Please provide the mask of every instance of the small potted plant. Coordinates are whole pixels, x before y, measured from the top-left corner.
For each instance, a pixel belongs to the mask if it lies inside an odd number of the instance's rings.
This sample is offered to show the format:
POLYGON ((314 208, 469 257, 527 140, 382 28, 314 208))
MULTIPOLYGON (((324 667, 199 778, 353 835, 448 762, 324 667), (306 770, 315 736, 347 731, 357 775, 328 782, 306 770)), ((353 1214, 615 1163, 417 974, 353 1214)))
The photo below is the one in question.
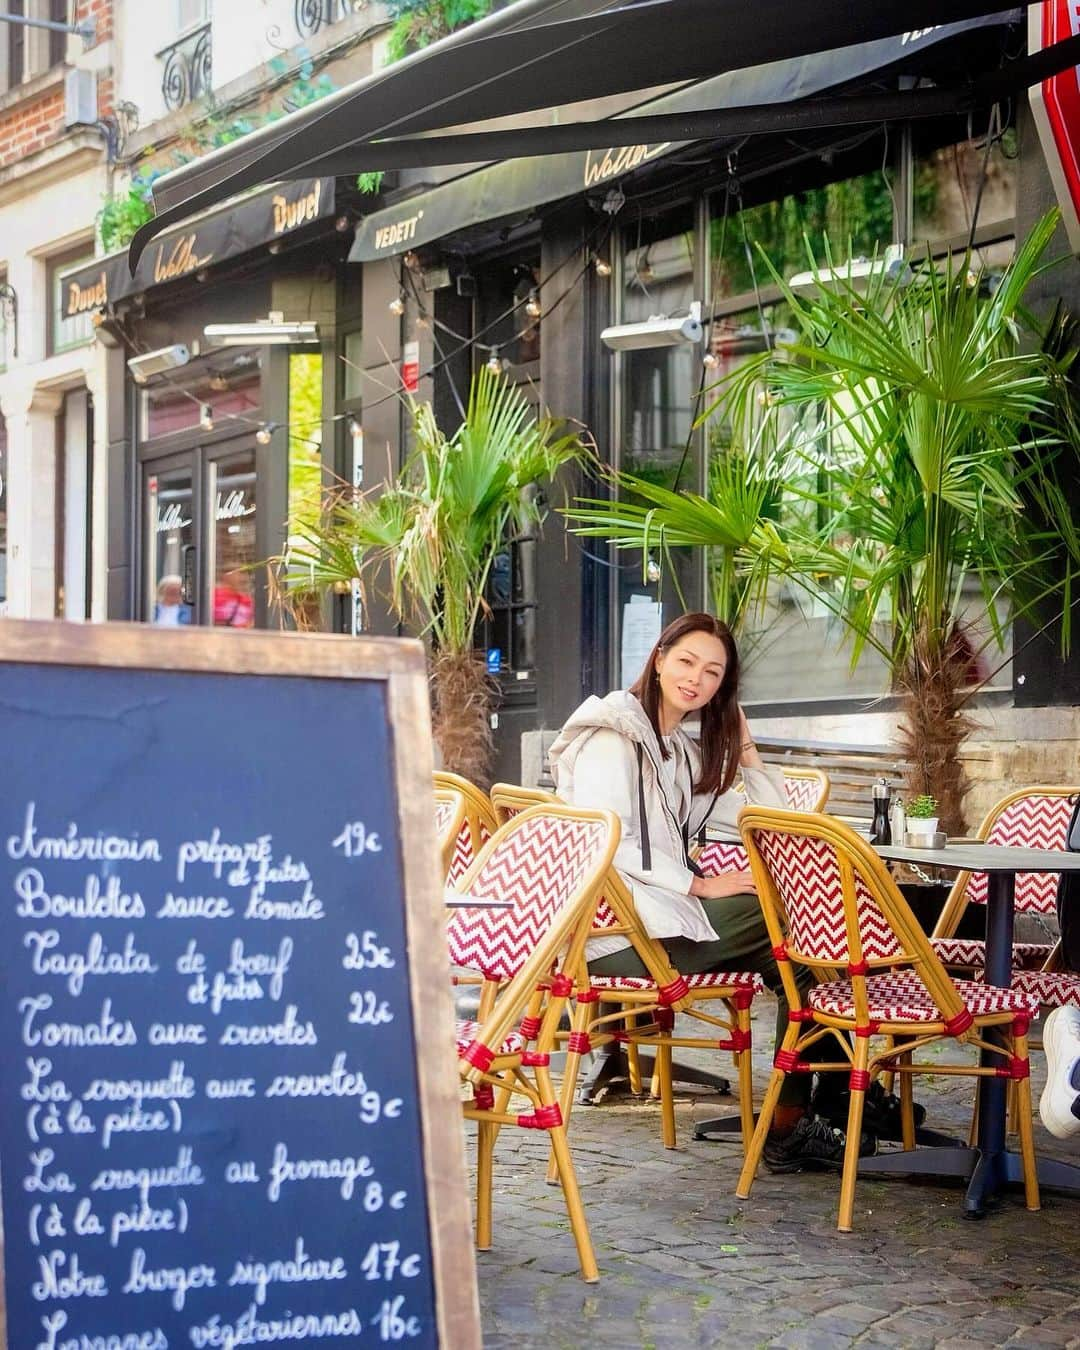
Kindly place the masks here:
POLYGON ((908 803, 906 810, 906 829, 908 833, 923 836, 932 836, 938 829, 938 803, 935 796, 921 793, 908 803))

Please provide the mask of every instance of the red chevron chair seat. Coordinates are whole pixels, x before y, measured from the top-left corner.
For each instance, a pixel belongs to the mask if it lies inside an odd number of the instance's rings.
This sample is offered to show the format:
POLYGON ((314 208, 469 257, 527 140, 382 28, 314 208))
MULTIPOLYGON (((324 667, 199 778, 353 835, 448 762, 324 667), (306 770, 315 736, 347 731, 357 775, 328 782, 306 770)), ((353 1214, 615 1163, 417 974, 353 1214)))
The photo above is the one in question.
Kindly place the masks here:
MULTIPOLYGON (((1004 846, 1055 849, 1066 848, 1068 824, 1079 788, 1075 786, 1033 786, 1013 792, 995 804, 983 819, 976 834, 980 840, 1004 846)), ((984 872, 959 873, 934 928, 933 939, 941 956, 948 964, 979 969, 985 964, 985 945, 979 940, 964 940, 961 959, 950 956, 940 943, 956 941, 955 933, 967 904, 986 904, 988 880, 984 872)), ((1015 911, 1054 915, 1059 877, 1055 873, 1017 873, 1015 885, 1015 911)), ((1016 943, 1013 949, 1013 965, 1025 969, 1037 969, 1048 961, 1055 949, 1051 943, 1016 943)))
MULTIPOLYGON (((1017 970, 1012 974, 1012 992, 1032 997, 1040 1006, 1080 1006, 1080 976, 1066 972, 1037 970, 1017 970)), ((977 979, 984 979, 984 972, 978 972, 977 979)))
POLYGON ((570 973, 580 969, 600 887, 608 871, 619 837, 619 820, 612 813, 545 804, 525 811, 496 830, 457 884, 458 893, 508 902, 507 908, 489 909, 467 906, 453 910, 447 926, 451 963, 480 970, 484 980, 478 1017, 455 1027, 459 1074, 472 1089, 472 1099, 461 1104, 465 1118, 477 1121, 477 1247, 491 1248, 493 1154, 500 1127, 508 1125, 547 1131, 556 1178, 561 1184, 584 1280, 598 1280, 598 1271, 567 1139, 565 1121, 550 1074, 550 1055, 574 982, 570 973), (528 1110, 511 1111, 511 1100, 524 1096, 528 1110))
MULTIPOLYGON (((985 944, 981 939, 955 938, 931 939, 931 945, 942 962, 947 965, 975 969, 982 968, 985 960, 985 944)), ((1050 949, 1046 944, 1018 942, 1013 945, 1013 965, 1026 969, 1038 970, 1048 957, 1050 949)))
POLYGON ((911 1075, 940 1072, 975 1077, 1006 1075, 1016 1088, 1026 1204, 1031 1210, 1040 1207, 1032 1131, 1027 1030, 1039 1003, 1031 994, 950 978, 882 861, 866 840, 832 816, 748 806, 740 812, 740 827, 789 1007, 789 1020, 735 1193, 748 1199, 785 1078, 795 1072, 839 1073, 847 1079, 849 1102, 838 1217, 839 1231, 852 1231, 860 1135, 867 1090, 887 1071, 900 1075, 903 1148, 915 1148, 911 1075), (968 1044, 999 1063, 915 1061, 914 1056, 937 1042, 952 1039, 968 1044), (804 997, 793 973, 796 966, 809 967, 819 979, 804 997))
MULTIPOLYGON (((754 994, 763 992, 765 986, 760 976, 750 972, 708 972, 682 976, 689 990, 712 990, 719 987, 742 988, 754 994)), ((590 975, 590 984, 593 989, 609 991, 644 992, 655 991, 657 987, 656 981, 650 978, 629 976, 624 977, 590 975)))
MULTIPOLYGON (((879 1023, 942 1022, 948 1020, 916 973, 909 970, 869 976, 864 980, 869 1019, 879 1023)), ((952 983, 968 1011, 975 1015, 1006 1012, 1036 1016, 1039 1008, 1038 1000, 1016 989, 1008 990, 953 978, 952 983)), ((854 1018, 856 1014, 855 997, 851 979, 816 985, 807 996, 807 1004, 816 1011, 846 1018, 854 1018)))
MULTIPOLYGON (((458 1055, 463 1057, 478 1038, 480 1024, 474 1020, 458 1019, 455 1028, 455 1037, 458 1055)), ((527 1049, 529 1041, 519 1028, 508 1033, 499 1046, 493 1048, 493 1052, 497 1057, 518 1055, 527 1049)))

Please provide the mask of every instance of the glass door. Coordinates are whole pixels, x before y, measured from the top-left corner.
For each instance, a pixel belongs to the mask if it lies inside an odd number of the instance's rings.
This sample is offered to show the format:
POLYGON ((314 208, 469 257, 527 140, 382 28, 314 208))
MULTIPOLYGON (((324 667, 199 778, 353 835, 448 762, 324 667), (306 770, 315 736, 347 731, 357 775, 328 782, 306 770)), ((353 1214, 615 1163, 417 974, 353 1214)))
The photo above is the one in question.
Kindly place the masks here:
POLYGON ((258 559, 256 544, 257 509, 256 494, 256 455, 253 447, 208 458, 206 468, 206 500, 209 506, 206 563, 207 593, 204 598, 208 620, 214 626, 249 628, 255 625, 255 569, 258 559))
POLYGON ((144 577, 142 603, 142 619, 160 626, 188 625, 204 621, 199 602, 199 575, 197 501, 197 463, 194 455, 185 455, 144 465, 144 476, 144 577))

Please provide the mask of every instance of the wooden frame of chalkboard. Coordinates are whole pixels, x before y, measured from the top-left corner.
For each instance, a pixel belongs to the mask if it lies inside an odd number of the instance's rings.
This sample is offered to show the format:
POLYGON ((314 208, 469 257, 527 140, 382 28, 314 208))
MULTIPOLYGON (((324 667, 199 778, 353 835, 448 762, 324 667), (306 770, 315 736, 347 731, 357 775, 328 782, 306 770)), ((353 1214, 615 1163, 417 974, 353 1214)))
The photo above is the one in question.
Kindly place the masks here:
MULTIPOLYGON (((389 724, 390 772, 396 795, 410 1003, 438 1345, 454 1350, 479 1350, 481 1339, 458 1079, 451 1050, 454 1030, 444 933, 445 915, 433 824, 432 743, 425 653, 420 643, 411 640, 186 629, 164 630, 133 624, 78 625, 59 622, 4 620, 0 625, 0 672, 16 665, 233 677, 269 676, 288 681, 335 680, 374 682, 384 687, 389 724)), ((421 1346, 437 1343, 430 1331, 410 1331, 404 1324, 399 1338, 421 1346)), ((255 739, 267 757, 267 773, 275 771, 273 739, 255 739)), ((0 1272, 0 1332, 4 1332, 4 1275, 0 1272)), ((338 743, 342 755, 351 747, 338 743)))

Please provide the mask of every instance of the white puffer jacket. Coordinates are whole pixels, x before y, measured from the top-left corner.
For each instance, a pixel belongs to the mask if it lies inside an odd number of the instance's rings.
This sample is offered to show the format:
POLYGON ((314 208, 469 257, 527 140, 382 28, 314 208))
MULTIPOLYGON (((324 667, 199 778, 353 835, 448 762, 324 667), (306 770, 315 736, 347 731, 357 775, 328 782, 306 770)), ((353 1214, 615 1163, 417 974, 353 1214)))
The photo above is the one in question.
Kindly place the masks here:
MULTIPOLYGON (((718 797, 692 792, 701 768, 699 747, 681 727, 666 740, 670 756, 663 758, 658 740, 639 700, 628 691, 615 691, 603 698, 591 697, 572 714, 549 751, 558 794, 571 805, 609 809, 618 815, 623 830, 614 863, 631 888, 643 923, 651 936, 661 939, 680 936, 697 941, 715 941, 716 936, 698 899, 688 894, 694 873, 685 865, 686 839, 693 840, 706 823, 723 838, 738 841, 737 816, 746 799, 762 805, 784 807, 783 777, 779 770, 744 768, 741 772, 747 798, 730 790, 718 797)), ((623 937, 590 939, 587 956, 593 960, 629 946, 623 937)))

